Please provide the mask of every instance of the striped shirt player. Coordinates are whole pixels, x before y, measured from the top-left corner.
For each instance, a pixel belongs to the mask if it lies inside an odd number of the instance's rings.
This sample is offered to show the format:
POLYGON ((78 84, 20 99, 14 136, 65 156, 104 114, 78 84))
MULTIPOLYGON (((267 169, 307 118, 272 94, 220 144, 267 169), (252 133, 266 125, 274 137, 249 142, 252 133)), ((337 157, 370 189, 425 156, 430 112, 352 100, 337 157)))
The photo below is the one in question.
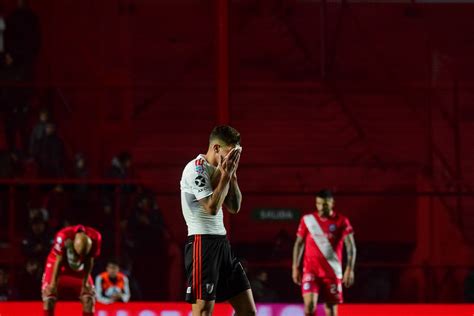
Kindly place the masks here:
POLYGON ((255 315, 255 307, 248 279, 240 262, 234 257, 227 239, 223 219, 224 215, 223 205, 229 213, 234 214, 239 213, 241 202, 241 193, 238 185, 236 172, 242 150, 240 146, 240 134, 230 126, 216 126, 210 135, 208 152, 204 155, 199 155, 188 163, 184 169, 180 183, 182 212, 188 228, 188 237, 185 246, 185 269, 187 280, 186 301, 192 304, 193 314, 202 314, 211 315, 215 301, 229 301, 238 314, 255 315))
POLYGON ((337 315, 337 304, 343 303, 342 290, 343 283, 348 287, 352 285, 354 276, 353 270, 355 261, 355 244, 353 236, 353 229, 349 221, 346 217, 332 209, 334 201, 329 190, 323 190, 316 196, 316 205, 318 210, 302 217, 298 227, 293 257, 293 281, 300 285, 305 305, 305 313, 313 316, 319 294, 324 296, 326 304, 326 315, 337 315), (348 262, 345 273, 342 270, 342 251, 345 243, 348 256, 348 262), (300 269, 300 259, 304 248, 302 275, 300 269))

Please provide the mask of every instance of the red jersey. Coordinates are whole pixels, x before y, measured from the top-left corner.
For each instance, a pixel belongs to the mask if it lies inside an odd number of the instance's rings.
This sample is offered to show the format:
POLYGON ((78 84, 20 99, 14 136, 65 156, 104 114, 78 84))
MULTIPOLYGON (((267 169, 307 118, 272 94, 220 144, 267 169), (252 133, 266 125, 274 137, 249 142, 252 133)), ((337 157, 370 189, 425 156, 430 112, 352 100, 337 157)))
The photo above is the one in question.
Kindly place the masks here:
POLYGON ((305 239, 305 246, 303 264, 303 273, 308 273, 321 278, 342 278, 342 253, 344 240, 347 235, 353 233, 353 229, 348 219, 342 215, 333 211, 331 217, 320 217, 317 211, 303 216, 298 227, 297 236, 305 239))
POLYGON ((75 226, 69 226, 62 229, 56 234, 53 246, 49 254, 47 261, 50 263, 55 261, 57 256, 61 254, 65 259, 60 271, 65 272, 80 273, 84 270, 83 258, 76 258, 72 246, 76 232, 84 232, 92 241, 92 246, 90 255, 94 258, 98 257, 100 255, 101 245, 101 234, 95 229, 81 225, 77 225, 75 226), (65 244, 71 245, 69 247, 65 244))

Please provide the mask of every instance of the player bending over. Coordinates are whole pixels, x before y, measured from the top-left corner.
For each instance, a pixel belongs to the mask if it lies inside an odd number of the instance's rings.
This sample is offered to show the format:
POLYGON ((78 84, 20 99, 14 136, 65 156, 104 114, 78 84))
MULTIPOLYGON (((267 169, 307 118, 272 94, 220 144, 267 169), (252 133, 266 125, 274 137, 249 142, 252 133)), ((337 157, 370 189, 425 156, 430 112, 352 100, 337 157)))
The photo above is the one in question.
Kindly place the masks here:
POLYGON ((91 274, 94 263, 94 259, 100 255, 101 239, 101 234, 92 228, 79 225, 62 228, 56 235, 53 246, 47 258, 42 284, 42 293, 44 312, 44 316, 53 316, 55 304, 58 299, 70 300, 79 298, 83 307, 83 316, 91 316, 94 314, 95 300, 95 292, 91 274))

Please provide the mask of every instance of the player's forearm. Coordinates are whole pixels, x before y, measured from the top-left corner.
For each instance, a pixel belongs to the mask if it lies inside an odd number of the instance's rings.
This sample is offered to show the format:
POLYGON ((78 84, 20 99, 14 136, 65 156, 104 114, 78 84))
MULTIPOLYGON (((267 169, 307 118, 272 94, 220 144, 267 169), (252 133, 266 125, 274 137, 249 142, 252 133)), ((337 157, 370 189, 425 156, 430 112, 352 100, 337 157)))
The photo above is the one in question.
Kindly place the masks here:
POLYGON ((351 236, 347 236, 346 239, 345 244, 346 248, 347 262, 346 269, 348 268, 352 270, 354 269, 356 260, 356 254, 357 252, 355 242, 353 237, 351 236))
POLYGON ((238 185, 237 179, 238 178, 234 177, 233 178, 230 182, 229 187, 229 191, 225 199, 224 204, 230 213, 236 214, 240 211, 242 199, 242 195, 240 189, 238 185))
POLYGON ((219 176, 221 177, 220 178, 218 184, 214 190, 212 195, 206 208, 207 211, 212 215, 216 215, 219 210, 222 206, 228 193, 229 187, 230 176, 224 173, 219 176))
POLYGON ((301 262, 302 255, 303 253, 304 245, 302 242, 296 241, 293 248, 293 261, 292 265, 293 269, 299 269, 301 262))
POLYGON ((348 248, 347 253, 347 263, 346 268, 351 268, 349 269, 354 270, 356 259, 356 250, 355 246, 352 248, 348 248))
POLYGON ((56 288, 59 275, 60 266, 61 266, 63 258, 62 256, 57 256, 53 268, 51 286, 56 288))

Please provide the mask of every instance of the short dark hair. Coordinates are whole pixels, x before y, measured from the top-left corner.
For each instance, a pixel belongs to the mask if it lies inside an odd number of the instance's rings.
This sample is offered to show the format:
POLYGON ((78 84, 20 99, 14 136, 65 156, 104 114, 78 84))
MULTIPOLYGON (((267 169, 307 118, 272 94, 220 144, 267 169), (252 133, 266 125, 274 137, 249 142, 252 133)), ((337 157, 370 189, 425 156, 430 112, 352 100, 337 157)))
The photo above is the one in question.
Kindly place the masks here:
POLYGON ((328 189, 323 189, 316 193, 316 197, 323 199, 328 199, 333 198, 333 196, 332 192, 328 189))
POLYGON ((112 258, 107 261, 107 265, 114 265, 119 267, 120 265, 119 260, 116 258, 112 258))
POLYGON ((219 140, 224 142, 227 145, 240 145, 240 141, 241 139, 240 134, 237 130, 230 126, 226 125, 219 125, 221 126, 216 126, 212 131, 210 135, 209 140, 211 142, 215 140, 219 140))

